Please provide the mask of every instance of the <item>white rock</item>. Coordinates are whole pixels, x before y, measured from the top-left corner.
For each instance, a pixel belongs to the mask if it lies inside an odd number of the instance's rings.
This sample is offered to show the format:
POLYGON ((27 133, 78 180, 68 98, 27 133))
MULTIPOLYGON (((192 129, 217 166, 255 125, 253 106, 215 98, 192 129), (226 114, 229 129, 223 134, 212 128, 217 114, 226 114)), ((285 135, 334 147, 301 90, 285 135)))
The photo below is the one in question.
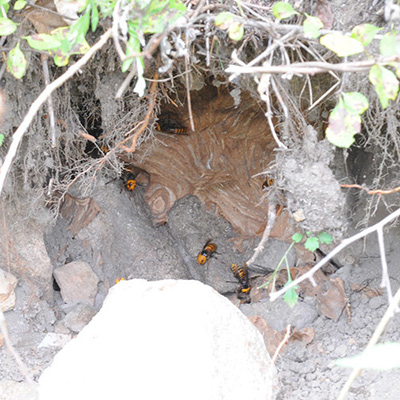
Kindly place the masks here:
POLYGON ((41 342, 38 347, 41 348, 51 348, 58 349, 63 347, 67 343, 71 340, 72 336, 71 334, 65 334, 49 332, 46 335, 41 342))
POLYGON ((147 400, 170 399, 181 400, 258 400, 275 399, 277 383, 276 371, 267 352, 261 334, 237 308, 211 288, 197 281, 178 281, 170 280, 151 282, 141 280, 121 281, 111 289, 100 311, 85 328, 56 355, 52 365, 43 372, 39 382, 40 400, 134 399, 147 400))

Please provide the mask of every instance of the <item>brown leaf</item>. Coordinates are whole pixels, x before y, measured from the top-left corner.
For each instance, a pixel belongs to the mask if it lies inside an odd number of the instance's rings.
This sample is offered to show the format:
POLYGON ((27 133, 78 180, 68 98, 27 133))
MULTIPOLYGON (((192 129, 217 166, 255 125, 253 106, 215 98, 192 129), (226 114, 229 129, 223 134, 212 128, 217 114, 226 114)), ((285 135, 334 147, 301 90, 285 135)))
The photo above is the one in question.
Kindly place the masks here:
POLYGON ((345 293, 343 281, 339 277, 333 280, 329 280, 325 282, 325 287, 328 289, 321 293, 317 293, 318 308, 320 313, 329 318, 337 321, 341 315, 348 304, 348 299, 345 293))
POLYGON ((266 321, 262 317, 258 316, 252 316, 248 318, 256 327, 261 333, 263 337, 267 350, 272 358, 276 350, 283 339, 285 335, 284 331, 279 332, 270 327, 266 321))
POLYGON ((334 19, 334 17, 331 8, 330 2, 327 0, 318 0, 317 2, 316 11, 316 15, 324 24, 324 29, 331 29, 333 25, 334 19))
POLYGON ((60 212, 64 219, 70 222, 69 224, 69 228, 72 232, 74 236, 83 228, 89 224, 96 216, 101 210, 97 203, 91 198, 81 199, 66 194, 64 202, 61 208, 60 212))
POLYGON ((302 341, 306 345, 310 344, 314 339, 315 333, 313 328, 307 328, 307 327, 300 330, 297 330, 295 327, 291 335, 289 340, 295 340, 302 341))

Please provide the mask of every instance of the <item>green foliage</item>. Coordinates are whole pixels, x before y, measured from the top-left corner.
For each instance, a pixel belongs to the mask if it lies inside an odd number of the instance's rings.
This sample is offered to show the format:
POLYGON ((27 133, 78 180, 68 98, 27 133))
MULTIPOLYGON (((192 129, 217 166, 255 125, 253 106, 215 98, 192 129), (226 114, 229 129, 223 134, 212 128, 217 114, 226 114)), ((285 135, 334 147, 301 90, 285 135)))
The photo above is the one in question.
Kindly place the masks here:
POLYGON ((365 24, 359 25, 353 28, 351 37, 357 40, 365 47, 369 45, 375 37, 378 32, 383 29, 367 23, 365 24))
POLYGON ((9 53, 7 59, 7 65, 8 69, 11 73, 16 79, 20 79, 25 75, 27 64, 27 62, 23 52, 21 51, 19 46, 19 42, 18 42, 15 48, 12 49, 9 53))
POLYGON ((370 68, 369 79, 374 86, 379 98, 383 110, 389 106, 389 100, 395 100, 397 96, 399 89, 399 83, 397 79, 395 74, 391 71, 383 66, 375 65, 370 68))
MULTIPOLYGON (((287 258, 287 256, 294 245, 296 241, 293 241, 279 262, 277 266, 272 274, 270 279, 264 284, 259 287, 259 289, 267 287, 272 280, 272 291, 274 291, 277 277, 277 275, 284 261, 285 261, 288 276, 288 280, 285 286, 291 283, 292 279, 290 274, 290 270, 287 258)), ((295 287, 290 289, 285 292, 284 301, 292 308, 297 304, 298 296, 296 291, 297 287, 296 285, 295 287)), ((298 239, 297 234, 294 235, 298 239)), ((303 236, 302 234, 300 240, 303 236)))
POLYGON ((332 235, 326 232, 322 232, 316 235, 311 234, 311 232, 307 231, 305 235, 304 234, 296 233, 292 236, 293 243, 299 243, 303 240, 304 236, 308 236, 304 244, 304 247, 308 250, 312 252, 313 252, 319 248, 321 243, 322 244, 331 244, 333 240, 332 235))
POLYGON ((366 350, 362 353, 353 357, 344 358, 335 360, 336 365, 346 368, 355 368, 379 370, 387 370, 400 367, 400 343, 392 342, 378 344, 366 350))
POLYGON ((299 233, 295 233, 292 237, 292 240, 296 243, 300 243, 304 236, 304 235, 299 233))
POLYGON ((0 134, 0 148, 2 146, 4 139, 5 136, 2 134, 0 134))
MULTIPOLYGON (((142 97, 144 94, 146 84, 143 77, 144 71, 144 60, 140 55, 144 42, 144 35, 164 32, 166 28, 176 23, 186 12, 186 8, 181 0, 137 0, 133 2, 124 0, 120 4, 120 14, 119 27, 126 27, 128 36, 125 46, 125 53, 126 59, 122 61, 121 71, 125 72, 135 63, 138 79, 134 90, 142 97)), ((117 0, 70 0, 71 7, 77 8, 81 14, 77 20, 70 26, 60 27, 54 30, 49 34, 35 34, 23 37, 33 49, 40 51, 46 51, 52 56, 57 66, 67 66, 71 55, 85 53, 91 48, 85 39, 90 27, 93 33, 98 28, 100 20, 112 16, 117 0)), ((0 35, 10 35, 16 31, 17 25, 11 20, 7 18, 0 18, 0 35)), ((22 77, 21 72, 16 70, 17 65, 14 61, 17 54, 22 61, 23 55, 19 48, 9 55, 9 70, 16 77, 22 77)), ((237 41, 241 33, 243 37, 243 25, 231 24, 230 32, 237 41)), ((19 9, 25 7, 26 1, 18 0, 14 7, 19 9)), ((0 4, 6 4, 10 0, 0 0, 0 4)))
POLYGON ((279 20, 285 19, 289 18, 294 15, 299 14, 293 7, 291 4, 283 2, 277 2, 273 5, 272 9, 273 15, 279 20))
POLYGON ((0 36, 6 36, 10 35, 15 32, 17 28, 17 24, 10 19, 8 18, 0 17, 0 36))
POLYGON ((369 104, 367 98, 363 95, 357 92, 350 93, 343 93, 339 98, 338 104, 335 107, 330 113, 328 126, 326 130, 326 138, 333 144, 338 147, 349 148, 355 141, 354 136, 361 131, 361 120, 360 115, 367 109, 369 104))
MULTIPOLYGON (((297 284, 296 286, 286 291, 284 295, 284 301, 292 308, 297 304, 298 300, 298 295, 296 291, 297 287, 297 284)), ((288 271, 288 280, 285 286, 287 286, 293 282, 289 270, 288 271)))
POLYGON ((360 41, 351 37, 336 33, 334 34, 329 34, 325 35, 320 38, 320 43, 327 48, 334 52, 340 57, 344 57, 361 53, 364 51, 364 47, 360 41))
POLYGON ((18 10, 17 11, 22 9, 26 6, 27 2, 28 1, 22 0, 17 0, 14 5, 14 10, 18 10))
POLYGON ((219 29, 227 30, 230 38, 235 41, 240 41, 243 37, 244 33, 244 29, 243 24, 239 22, 239 21, 235 15, 229 12, 223 12, 218 14, 215 20, 215 24, 219 29))
POLYGON ((310 16, 306 14, 307 17, 303 23, 303 27, 304 35, 307 38, 311 39, 315 39, 319 37, 320 35, 320 31, 324 26, 323 22, 320 19, 316 17, 310 16))

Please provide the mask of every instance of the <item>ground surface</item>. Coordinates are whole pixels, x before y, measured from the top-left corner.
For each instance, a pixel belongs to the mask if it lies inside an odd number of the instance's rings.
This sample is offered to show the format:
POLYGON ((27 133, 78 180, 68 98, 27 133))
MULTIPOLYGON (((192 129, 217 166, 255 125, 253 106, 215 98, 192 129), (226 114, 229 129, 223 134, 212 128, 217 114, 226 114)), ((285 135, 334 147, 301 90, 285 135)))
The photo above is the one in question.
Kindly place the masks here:
MULTIPOLYGON (((231 240, 235 235, 229 223, 214 214, 214 210, 206 210, 200 201, 194 197, 187 197, 178 202, 170 212, 168 224, 157 227, 152 225, 141 188, 132 193, 122 190, 119 181, 108 184, 100 180, 93 196, 102 210, 95 219, 74 237, 67 228, 67 222, 60 220, 55 227, 50 227, 45 237, 50 258, 55 267, 77 260, 86 260, 101 280, 94 308, 99 308, 109 287, 117 277, 157 280, 162 278, 197 279, 228 295, 237 304, 236 294, 237 284, 228 267, 231 262, 240 262, 251 254, 256 242, 244 241, 245 257, 234 249, 231 240), (219 245, 219 254, 210 260, 206 270, 195 262, 197 253, 208 238, 213 238, 219 245)), ((345 290, 350 303, 351 320, 345 312, 336 322, 317 313, 314 299, 306 297, 292 310, 280 300, 273 303, 266 301, 253 305, 244 304, 240 306, 246 316, 262 315, 275 330, 283 329, 287 321, 295 320, 298 328, 314 328, 314 338, 307 346, 304 341, 291 341, 279 357, 276 363, 281 383, 280 399, 335 399, 350 372, 334 365, 334 359, 358 353, 364 348, 387 307, 387 293, 380 291, 381 270, 376 237, 371 235, 364 246, 360 241, 337 258, 345 265, 335 274, 345 282, 345 290)), ((40 300, 34 294, 28 281, 20 279, 16 290, 17 302, 14 310, 7 312, 6 317, 11 340, 36 379, 59 349, 39 348, 40 343, 48 332, 74 334, 66 325, 65 315, 70 311, 61 300, 59 292, 55 291, 53 301, 40 300)), ((399 372, 395 370, 382 373, 367 372, 353 386, 349 399, 396 399, 400 397, 399 372)), ((396 244, 400 235, 395 229, 386 234, 388 262, 393 290, 397 290, 400 281, 398 265, 399 251, 396 244)), ((272 269, 288 246, 282 242, 271 240, 257 262, 267 269, 272 269)), ((22 377, 14 361, 3 346, 0 350, 0 379, 20 381, 22 377)), ((400 341, 399 318, 397 314, 381 341, 400 341)))

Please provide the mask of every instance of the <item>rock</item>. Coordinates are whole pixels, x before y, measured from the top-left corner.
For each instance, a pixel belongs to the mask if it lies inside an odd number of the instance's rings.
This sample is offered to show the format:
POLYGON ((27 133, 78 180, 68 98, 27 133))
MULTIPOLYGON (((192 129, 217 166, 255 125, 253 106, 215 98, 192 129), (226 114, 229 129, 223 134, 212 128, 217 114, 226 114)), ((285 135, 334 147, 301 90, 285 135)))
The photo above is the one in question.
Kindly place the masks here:
POLYGON ((62 298, 65 303, 74 304, 74 303, 83 302, 93 305, 97 291, 97 285, 99 281, 97 276, 86 262, 79 261, 75 261, 58 268, 54 270, 54 277, 60 288, 62 298))
POLYGON ((269 301, 265 302, 247 304, 243 304, 239 307, 247 317, 258 316, 264 318, 270 327, 279 332, 285 330, 288 324, 300 330, 311 325, 318 317, 318 313, 316 309, 315 304, 311 304, 307 302, 300 301, 291 309, 288 304, 284 302, 283 298, 280 298, 272 302, 269 301))
POLYGON ((38 347, 41 348, 48 348, 59 349, 63 347, 72 337, 70 334, 64 334, 48 332, 38 347))
POLYGON ((10 273, 0 269, 0 307, 1 311, 5 312, 14 308, 16 298, 15 295, 15 289, 18 281, 16 277, 10 273))
POLYGON ((78 333, 89 323, 96 313, 96 310, 90 306, 86 304, 77 304, 75 308, 67 314, 63 320, 64 325, 68 328, 74 332, 78 333))
POLYGON ((206 399, 231 400, 248 398, 254 400, 275 399, 277 382, 276 371, 267 352, 260 333, 237 308, 211 288, 196 281, 182 281, 168 280, 153 282, 141 280, 121 281, 110 290, 101 310, 85 328, 56 355, 52 365, 44 371, 40 378, 39 392, 41 400, 99 399, 112 399, 125 400, 134 398, 147 399, 206 399))
POLYGON ((48 300, 52 300, 53 292, 51 284, 52 280, 52 266, 44 244, 43 235, 43 227, 32 220, 21 222, 21 215, 13 215, 9 214, 6 219, 14 223, 9 227, 9 231, 4 231, 3 224, 0 224, 0 265, 4 266, 8 265, 7 254, 10 255, 11 272, 18 276, 23 271, 24 276, 23 278, 35 286, 38 296, 48 300), (11 240, 13 244, 13 252, 6 248, 6 244, 11 240))
POLYGON ((30 383, 26 382, 18 382, 10 380, 2 380, 0 383, 0 400, 39 400, 38 394, 36 389, 38 384, 35 382, 30 383))

